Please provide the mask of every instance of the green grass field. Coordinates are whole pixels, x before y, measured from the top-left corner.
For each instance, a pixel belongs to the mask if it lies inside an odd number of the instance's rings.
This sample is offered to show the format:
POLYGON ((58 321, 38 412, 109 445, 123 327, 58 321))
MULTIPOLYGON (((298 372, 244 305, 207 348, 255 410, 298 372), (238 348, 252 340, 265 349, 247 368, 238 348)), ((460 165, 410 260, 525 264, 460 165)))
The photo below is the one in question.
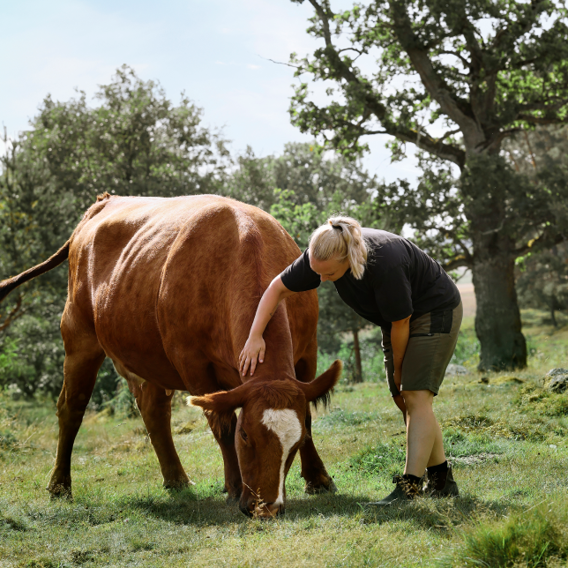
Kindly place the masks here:
POLYGON ((556 331, 542 322, 542 313, 524 312, 524 330, 532 353, 527 370, 513 374, 480 374, 475 371, 474 347, 472 321, 466 320, 460 341, 461 357, 472 372, 458 377, 447 377, 435 404, 462 497, 448 500, 419 499, 409 504, 379 511, 367 510, 364 503, 384 497, 392 488, 392 474, 402 472, 404 460, 404 430, 402 420, 383 382, 369 382, 354 386, 342 382, 336 390, 329 412, 319 414, 314 423, 314 440, 340 491, 334 495, 305 496, 296 460, 287 479, 287 514, 274 521, 248 520, 235 505, 227 505, 222 490, 222 458, 205 421, 196 409, 186 407, 177 396, 173 421, 174 439, 184 466, 196 485, 179 493, 162 490, 159 467, 140 418, 123 418, 102 413, 87 413, 76 442, 72 469, 74 501, 51 501, 45 489, 54 460, 57 432, 54 403, 15 402, 0 394, 0 566, 42 567, 109 566, 217 566, 250 567, 274 565, 317 567, 393 566, 556 567, 568 565, 568 393, 553 396, 540 389, 540 379, 551 367, 568 367, 568 321, 556 331))

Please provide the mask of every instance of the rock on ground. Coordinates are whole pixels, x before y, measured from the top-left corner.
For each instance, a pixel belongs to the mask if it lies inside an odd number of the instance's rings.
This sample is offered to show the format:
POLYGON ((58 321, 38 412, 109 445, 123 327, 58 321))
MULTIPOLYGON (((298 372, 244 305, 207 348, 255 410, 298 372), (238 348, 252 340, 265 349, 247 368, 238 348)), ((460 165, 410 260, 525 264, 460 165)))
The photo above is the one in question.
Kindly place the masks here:
POLYGON ((468 374, 468 369, 463 366, 454 364, 449 364, 446 370, 446 375, 450 376, 463 375, 468 374))
POLYGON ((568 388, 568 369, 562 368, 556 368, 551 370, 544 376, 544 388, 552 392, 560 393, 566 391, 568 388))

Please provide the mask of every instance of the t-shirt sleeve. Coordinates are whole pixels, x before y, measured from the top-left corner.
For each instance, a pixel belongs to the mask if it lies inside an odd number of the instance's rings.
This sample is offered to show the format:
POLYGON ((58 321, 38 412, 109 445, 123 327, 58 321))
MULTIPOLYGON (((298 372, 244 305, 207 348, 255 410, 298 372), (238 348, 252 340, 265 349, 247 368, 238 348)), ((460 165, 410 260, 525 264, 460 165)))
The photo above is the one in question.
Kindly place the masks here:
POLYGON ((387 321, 392 322, 402 320, 413 314, 412 291, 407 265, 402 264, 391 268, 385 273, 381 275, 380 281, 375 283, 375 296, 377 305, 382 316, 387 321))
POLYGON ((309 262, 308 249, 281 273, 281 279, 285 287, 294 292, 298 292, 310 290, 317 288, 321 282, 320 276, 311 269, 309 262))

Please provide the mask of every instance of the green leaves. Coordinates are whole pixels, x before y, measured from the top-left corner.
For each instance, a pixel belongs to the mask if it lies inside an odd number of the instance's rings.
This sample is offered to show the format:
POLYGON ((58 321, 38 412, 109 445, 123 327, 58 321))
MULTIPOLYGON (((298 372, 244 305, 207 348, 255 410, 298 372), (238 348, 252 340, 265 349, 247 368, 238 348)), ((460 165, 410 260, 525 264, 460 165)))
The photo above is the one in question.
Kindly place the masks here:
MULTIPOLYGON (((183 94, 178 104, 172 103, 157 83, 140 80, 131 68, 123 65, 108 84, 100 87, 95 106, 89 104, 84 93, 79 91, 76 98, 63 102, 46 97, 29 129, 8 144, 9 151, 0 160, 0 280, 19 273, 51 256, 68 239, 87 208, 105 191, 125 195, 169 196, 221 192, 228 160, 224 141, 218 133, 202 126, 202 112, 183 94)), ((9 347, 12 337, 19 336, 18 354, 28 367, 14 368, 0 379, 0 383, 15 384, 29 397, 38 388, 52 393, 60 389, 63 352, 58 325, 67 289, 66 267, 60 267, 24 286, 5 300, 0 307, 0 349, 9 347)))
POLYGON ((371 1, 338 14, 333 12, 330 3, 311 0, 315 13, 309 33, 323 42, 311 57, 294 58, 301 81, 292 100, 290 112, 293 123, 303 131, 321 137, 325 144, 339 150, 346 156, 359 155, 368 148, 359 140, 366 134, 386 132, 401 141, 414 143, 423 150, 464 167, 465 155, 458 139, 439 143, 440 128, 459 129, 467 148, 497 148, 508 131, 523 125, 557 122, 564 119, 568 103, 567 61, 568 57, 568 21, 566 11, 561 5, 551 2, 518 3, 513 1, 411 0, 371 1), (321 82, 328 88, 328 99, 311 97, 306 80, 321 82), (416 128, 426 124, 433 124, 434 128, 416 128))

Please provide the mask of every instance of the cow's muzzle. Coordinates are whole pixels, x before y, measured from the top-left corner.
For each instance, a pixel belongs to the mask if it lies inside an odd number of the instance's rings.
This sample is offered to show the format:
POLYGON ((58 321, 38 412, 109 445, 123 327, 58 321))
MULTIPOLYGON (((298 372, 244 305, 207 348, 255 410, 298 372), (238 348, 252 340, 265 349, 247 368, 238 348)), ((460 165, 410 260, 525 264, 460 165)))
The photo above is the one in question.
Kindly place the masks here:
POLYGON ((254 518, 269 519, 274 518, 285 513, 285 508, 283 504, 267 503, 259 502, 254 500, 244 505, 240 504, 240 509, 247 517, 254 518))

